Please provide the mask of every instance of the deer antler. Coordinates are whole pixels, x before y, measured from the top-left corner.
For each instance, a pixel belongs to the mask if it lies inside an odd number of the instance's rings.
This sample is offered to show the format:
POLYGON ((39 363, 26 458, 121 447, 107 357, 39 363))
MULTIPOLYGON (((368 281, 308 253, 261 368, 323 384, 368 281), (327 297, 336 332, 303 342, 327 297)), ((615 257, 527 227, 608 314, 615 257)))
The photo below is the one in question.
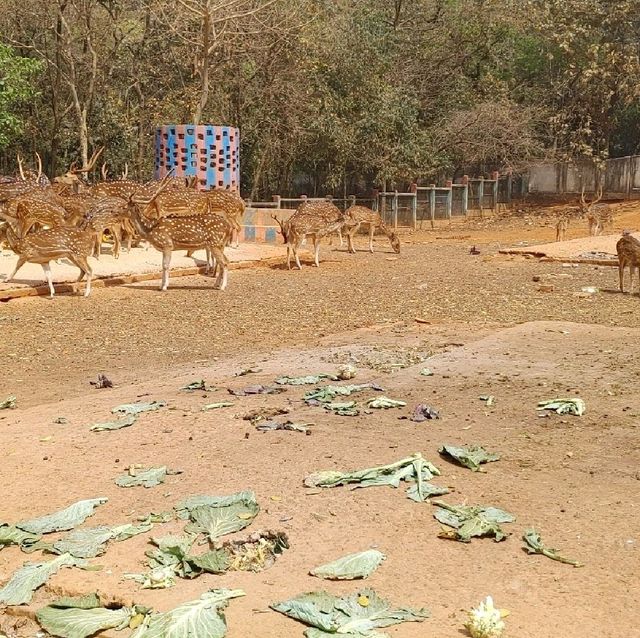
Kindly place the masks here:
POLYGON ((23 164, 22 159, 20 154, 18 152, 17 157, 17 161, 20 175, 22 180, 26 182, 26 178, 23 169, 23 164))
POLYGON ((126 161, 125 164, 124 170, 121 175, 121 180, 126 180, 128 177, 129 167, 128 169, 128 164, 126 161))
POLYGON ((603 195, 603 185, 601 182, 597 189, 596 198, 591 202, 591 206, 597 203, 602 199, 603 195))
POLYGON ((161 181, 158 188, 154 192, 151 196, 145 197, 136 196, 135 194, 131 195, 130 199, 130 203, 144 205, 148 205, 152 203, 170 184, 170 180, 175 169, 175 168, 170 171, 167 174, 161 181))
POLYGON ((104 150, 104 146, 99 149, 95 151, 89 160, 87 166, 80 168, 75 168, 75 162, 72 166, 68 172, 75 174, 80 173, 88 173, 92 171, 97 161, 97 160, 104 150))
POLYGON ((101 169, 101 174, 103 181, 107 181, 108 175, 107 163, 105 162, 103 162, 101 169))
POLYGON ((36 181, 39 182, 41 177, 42 177, 42 160, 38 152, 35 152, 36 158, 37 158, 38 170, 36 181))

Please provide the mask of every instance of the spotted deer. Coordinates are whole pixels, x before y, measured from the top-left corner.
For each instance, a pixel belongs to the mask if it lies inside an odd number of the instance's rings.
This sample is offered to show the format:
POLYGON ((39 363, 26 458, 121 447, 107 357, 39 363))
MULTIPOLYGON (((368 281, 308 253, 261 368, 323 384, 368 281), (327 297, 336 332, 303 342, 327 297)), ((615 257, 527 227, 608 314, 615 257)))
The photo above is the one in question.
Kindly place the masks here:
POLYGON ((60 176, 55 177, 52 181, 57 193, 63 195, 71 193, 76 193, 88 191, 91 187, 87 182, 85 176, 94 169, 96 163, 105 148, 103 147, 95 151, 85 166, 78 168, 76 162, 73 162, 66 173, 60 176))
POLYGON ((631 295, 633 291, 633 278, 634 270, 638 271, 639 288, 640 286, 640 241, 632 236, 629 231, 624 231, 622 236, 617 242, 616 247, 619 263, 619 273, 620 291, 624 294, 624 271, 628 266, 630 273, 629 291, 631 295))
POLYGON ((400 253, 400 241, 397 235, 385 225, 380 215, 372 210, 366 207, 358 205, 353 205, 344 213, 347 220, 345 228, 349 252, 356 253, 353 243, 353 239, 361 226, 368 226, 369 234, 369 252, 373 253, 373 238, 377 229, 388 237, 392 248, 395 253, 400 253))
POLYGON ((313 202, 303 202, 288 220, 282 221, 274 215, 271 216, 279 225, 284 242, 287 247, 287 268, 291 270, 291 256, 293 255, 298 269, 302 269, 298 253, 304 239, 308 236, 312 239, 314 246, 314 265, 319 268, 319 251, 321 239, 344 226, 346 219, 344 214, 335 205, 328 201, 315 201, 313 202))
POLYGON ((93 248, 94 239, 92 234, 74 227, 62 226, 38 231, 20 238, 10 219, 5 228, 6 238, 11 248, 19 257, 14 271, 5 281, 11 281, 23 265, 28 262, 38 264, 42 266, 49 288, 51 298, 55 296, 50 262, 58 259, 67 258, 81 270, 78 282, 86 275, 87 281, 84 296, 88 297, 91 291, 92 270, 88 263, 88 258, 93 248))
POLYGON ((605 228, 612 229, 613 225, 613 215, 609 204, 600 202, 603 196, 603 187, 601 184, 597 190, 595 199, 589 202, 586 201, 584 188, 582 189, 580 201, 580 206, 581 216, 587 219, 590 236, 600 236, 605 228))
POLYGON ((146 210, 153 213, 152 205, 167 183, 161 185, 152 197, 143 199, 138 196, 132 196, 129 201, 129 214, 136 231, 155 248, 162 253, 162 280, 160 289, 165 292, 168 288, 171 257, 174 250, 191 250, 206 249, 209 269, 213 265, 211 260, 215 259, 214 275, 216 268, 220 270, 214 287, 223 291, 227 286, 228 272, 228 261, 224 253, 224 247, 228 244, 232 230, 231 224, 224 215, 208 210, 200 214, 187 216, 169 216, 155 215, 147 216, 141 211, 146 210))
POLYGON ((562 216, 558 220, 556 224, 556 242, 560 242, 565 240, 566 233, 568 229, 568 221, 566 217, 562 216))
POLYGON ((29 170, 25 171, 23 167, 23 161, 19 154, 17 157, 17 161, 19 169, 18 174, 15 179, 4 181, 0 184, 0 204, 4 203, 21 196, 28 194, 36 194, 50 186, 48 178, 42 173, 42 162, 40 156, 36 153, 38 164, 38 173, 29 170))
POLYGON ((79 226, 85 230, 89 230, 94 233, 95 241, 94 255, 98 260, 100 256, 103 234, 107 229, 113 238, 113 258, 119 259, 122 232, 126 235, 128 240, 128 252, 130 252, 134 231, 130 218, 127 201, 118 197, 100 197, 87 212, 79 226))

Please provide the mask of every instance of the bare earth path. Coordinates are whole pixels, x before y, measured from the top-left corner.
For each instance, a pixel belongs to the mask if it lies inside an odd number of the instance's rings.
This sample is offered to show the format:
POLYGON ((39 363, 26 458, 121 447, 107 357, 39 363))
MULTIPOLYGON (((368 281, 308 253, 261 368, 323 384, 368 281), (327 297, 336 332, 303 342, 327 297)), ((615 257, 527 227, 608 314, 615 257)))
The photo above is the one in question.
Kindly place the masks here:
MULTIPOLYGON (((0 520, 8 522, 45 514, 81 498, 110 497, 85 526, 123 523, 148 512, 167 510, 186 495, 254 489, 263 508, 252 528, 287 531, 292 546, 269 571, 200 577, 163 591, 142 591, 121 575, 142 570, 148 534, 112 546, 96 562, 106 566, 101 573, 64 569, 36 594, 33 605, 4 615, 0 627, 11 628, 16 613, 27 616, 59 592, 78 594, 98 590, 108 598, 168 609, 213 587, 239 587, 248 593, 228 608, 229 638, 302 636, 303 627, 267 609, 270 603, 316 588, 338 593, 357 590, 361 583, 328 583, 308 576, 308 569, 346 553, 378 546, 389 558, 366 583, 397 604, 429 607, 433 616, 423 624, 405 624, 388 630, 394 638, 459 637, 466 610, 489 593, 510 612, 507 635, 520 638, 561 636, 626 638, 634 632, 640 599, 638 510, 640 447, 637 442, 640 411, 638 296, 618 295, 614 268, 568 267, 495 254, 500 243, 477 242, 481 256, 468 255, 473 238, 456 240, 453 230, 440 241, 427 232, 414 237, 397 260, 389 252, 351 256, 324 248, 322 268, 290 273, 274 266, 234 272, 227 293, 219 294, 205 277, 179 279, 168 293, 158 293, 154 284, 100 290, 88 300, 72 297, 18 301, 0 306, 1 356, 0 397, 16 393, 20 407, 0 413, 3 499, 0 520), (418 451, 441 468, 443 476, 434 482, 452 488, 447 502, 494 505, 516 514, 517 522, 504 527, 513 534, 503 543, 477 539, 468 545, 440 539, 432 505, 414 503, 394 488, 332 489, 316 493, 301 487, 305 474, 322 469, 352 470, 394 461, 418 451), (230 399, 225 388, 272 382, 277 375, 329 372, 349 357, 358 359, 358 381, 376 381, 385 387, 385 395, 408 402, 407 408, 340 418, 300 401, 306 388, 292 388, 280 396, 235 398, 232 408, 201 413, 202 404, 230 399), (316 423, 310 436, 289 432, 260 433, 237 415, 264 405, 290 407, 292 420, 316 423), (114 432, 90 433, 88 424, 109 419, 111 407, 138 398, 167 400, 169 408, 142 416, 134 426, 114 432), (436 452, 441 443, 478 443, 502 456, 482 474, 444 462, 436 452), (132 462, 183 469, 156 489, 120 489, 113 482, 132 462), (534 525, 549 545, 587 564, 581 570, 522 552, 520 535, 534 525), (588 406, 584 417, 535 415, 537 401, 558 396, 583 396, 588 406), (440 409, 443 419, 419 424, 397 419, 421 401, 440 409), (195 378, 205 378, 219 389, 187 395, 178 389, 195 378), (87 382, 103 371, 118 384, 113 390, 94 390, 87 382), (366 366, 382 361, 406 361, 412 365, 389 374, 366 366), (232 376, 247 365, 258 365, 263 372, 243 377, 232 376), (495 394, 496 406, 487 408, 478 396, 495 394), (602 291, 592 296, 580 290, 595 285, 602 291), (418 375, 425 365, 435 373, 430 378, 418 375), (69 424, 53 424, 62 415, 69 424)), ((0 585, 26 560, 40 560, 13 547, 0 551, 0 585)), ((182 526, 171 522, 152 531, 157 536, 180 531, 182 526)), ((36 635, 30 622, 17 631, 20 636, 36 635)))

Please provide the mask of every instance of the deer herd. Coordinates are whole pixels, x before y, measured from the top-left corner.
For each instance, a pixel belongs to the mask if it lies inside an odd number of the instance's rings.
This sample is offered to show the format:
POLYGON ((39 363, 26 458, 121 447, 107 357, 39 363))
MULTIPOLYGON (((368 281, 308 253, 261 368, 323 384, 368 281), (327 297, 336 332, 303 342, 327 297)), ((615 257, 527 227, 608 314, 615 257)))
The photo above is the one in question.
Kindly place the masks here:
MULTIPOLYGON (((38 172, 24 170, 22 159, 18 156, 18 173, 13 176, 0 176, 0 217, 5 223, 0 225, 0 243, 6 242, 18 256, 16 268, 6 281, 10 281, 26 262, 42 265, 52 298, 54 294, 50 262, 66 258, 80 269, 79 282, 86 276, 85 297, 90 294, 93 271, 87 259, 92 256, 99 260, 105 230, 110 233, 113 243, 112 255, 117 258, 124 239, 129 251, 135 242, 145 241, 163 254, 161 290, 167 290, 172 252, 185 249, 190 257, 196 249, 206 251, 206 272, 216 276, 215 287, 224 291, 228 277, 228 260, 223 250, 231 244, 237 247, 245 205, 239 194, 226 190, 197 191, 194 179, 171 177, 141 183, 128 179, 127 170, 117 179, 109 181, 106 164, 101 167, 102 181, 90 185, 86 176, 93 170, 101 153, 100 148, 81 169, 73 163, 66 173, 50 180, 43 173, 41 159, 36 153, 38 172)), ((286 220, 272 216, 279 226, 287 251, 287 267, 291 269, 291 258, 301 270, 299 250, 308 239, 313 243, 314 266, 319 266, 319 249, 322 238, 338 234, 341 245, 345 234, 349 253, 355 253, 353 238, 362 227, 369 230, 369 251, 373 253, 373 237, 377 230, 387 236, 394 252, 400 253, 400 241, 396 234, 386 226, 379 214, 363 206, 354 205, 343 212, 330 201, 307 200, 286 220)), ((607 204, 601 203, 603 188, 599 188, 594 200, 587 202, 583 191, 580 200, 580 214, 588 220, 590 235, 595 236, 612 226, 612 212, 607 204)), ((640 283, 640 242, 627 233, 617 243, 621 292, 625 267, 630 269, 632 286, 635 269, 640 283)), ((556 241, 564 241, 569 220, 562 215, 556 223, 556 241)))

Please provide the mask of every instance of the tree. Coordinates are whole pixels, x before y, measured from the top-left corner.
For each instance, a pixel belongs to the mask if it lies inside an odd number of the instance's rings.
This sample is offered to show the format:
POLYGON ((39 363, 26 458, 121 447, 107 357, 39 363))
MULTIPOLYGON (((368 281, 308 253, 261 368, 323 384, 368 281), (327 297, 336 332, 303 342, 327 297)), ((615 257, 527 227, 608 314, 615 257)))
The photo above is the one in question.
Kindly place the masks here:
POLYGON ((42 67, 37 61, 19 56, 12 47, 0 44, 0 149, 9 145, 14 137, 22 133, 27 115, 26 111, 29 100, 33 99, 37 94, 35 82, 42 67))

